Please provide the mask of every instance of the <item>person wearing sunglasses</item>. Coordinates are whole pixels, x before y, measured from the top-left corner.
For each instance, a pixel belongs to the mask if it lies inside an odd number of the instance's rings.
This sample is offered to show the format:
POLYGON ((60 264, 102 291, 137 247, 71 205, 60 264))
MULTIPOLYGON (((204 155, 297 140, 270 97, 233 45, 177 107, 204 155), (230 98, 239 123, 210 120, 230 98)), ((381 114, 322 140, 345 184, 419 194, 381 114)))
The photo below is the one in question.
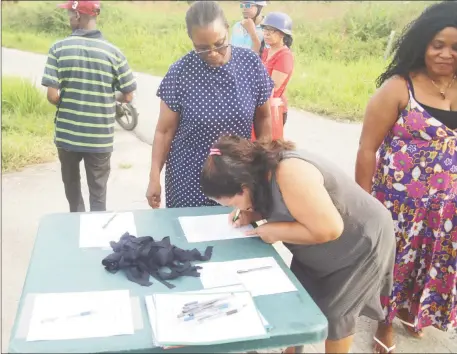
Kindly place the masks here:
MULTIPOLYGON (((290 48, 292 44, 292 20, 287 14, 279 12, 270 12, 264 19, 261 24, 264 35, 264 41, 267 46, 264 50, 261 56, 262 61, 266 67, 269 74, 272 78, 275 86, 272 97, 270 101, 271 106, 272 124, 272 135, 273 139, 283 138, 283 127, 287 119, 287 102, 285 94, 286 88, 292 74, 294 66, 294 58, 290 48)), ((255 140, 255 134, 253 131, 253 140, 255 140)))
POLYGON ((260 24, 263 18, 261 14, 262 9, 267 5, 267 1, 240 1, 240 7, 242 10, 243 20, 238 22, 232 27, 231 44, 235 46, 252 49, 255 52, 260 54, 264 46, 263 37, 263 33, 260 24))
POLYGON ((192 207, 218 205, 203 195, 200 186, 200 172, 212 144, 223 134, 238 135, 250 139, 252 124, 258 137, 271 139, 271 121, 269 101, 274 85, 259 56, 249 49, 233 47, 229 44, 229 27, 225 16, 220 6, 215 1, 197 1, 189 7, 186 16, 186 22, 188 34, 193 44, 194 49, 172 65, 159 86, 157 96, 161 99, 159 119, 156 127, 152 150, 152 159, 149 184, 146 195, 149 205, 153 208, 160 208, 161 196, 160 173, 166 162, 165 191, 167 207, 192 207))

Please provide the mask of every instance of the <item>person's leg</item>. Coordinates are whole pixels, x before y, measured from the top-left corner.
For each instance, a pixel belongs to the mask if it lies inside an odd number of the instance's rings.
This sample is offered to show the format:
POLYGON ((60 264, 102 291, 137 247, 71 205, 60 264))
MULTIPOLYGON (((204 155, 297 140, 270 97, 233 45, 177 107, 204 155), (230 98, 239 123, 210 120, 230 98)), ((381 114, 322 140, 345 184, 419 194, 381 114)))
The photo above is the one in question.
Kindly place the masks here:
POLYGON ((410 314, 407 308, 402 309, 397 312, 397 317, 400 321, 407 332, 412 336, 418 339, 422 338, 424 334, 422 330, 416 330, 413 325, 414 321, 414 317, 410 315, 410 314))
POLYGON ((325 353, 349 353, 353 340, 353 335, 337 340, 326 340, 325 345, 325 353))
POLYGON ((84 202, 81 191, 80 174, 80 163, 82 158, 82 154, 78 152, 73 152, 58 148, 58 154, 61 165, 61 170, 62 180, 64 184, 65 192, 70 208, 70 212, 84 212, 85 210, 84 202))
POLYGON ((110 173, 110 165, 111 153, 84 153, 84 161, 90 196, 90 211, 106 211, 106 206, 107 184, 110 173))
MULTIPOLYGON (((312 282, 310 282, 310 277, 306 274, 304 272, 299 262, 295 256, 293 256, 291 262, 290 268, 292 272, 299 280, 302 286, 310 293, 314 292, 315 290, 312 282)), ((281 353, 288 354, 294 354, 303 353, 304 349, 303 345, 300 346, 288 347, 281 353)))
MULTIPOLYGON (((344 338, 339 340, 325 340, 325 353, 338 353, 340 354, 349 353, 353 340, 353 335, 344 338)), ((282 353, 287 354, 296 354, 303 353, 304 346, 297 346, 293 347, 289 347, 285 349, 282 353)))
POLYGON ((296 354, 303 353, 304 351, 304 346, 296 346, 294 347, 289 347, 285 349, 282 353, 287 354, 296 354))
POLYGON ((395 348, 394 339, 394 333, 392 324, 388 324, 383 321, 379 322, 376 333, 374 337, 374 353, 392 353, 395 348))
POLYGON ((283 115, 283 125, 285 125, 288 117, 288 112, 284 112, 283 115))

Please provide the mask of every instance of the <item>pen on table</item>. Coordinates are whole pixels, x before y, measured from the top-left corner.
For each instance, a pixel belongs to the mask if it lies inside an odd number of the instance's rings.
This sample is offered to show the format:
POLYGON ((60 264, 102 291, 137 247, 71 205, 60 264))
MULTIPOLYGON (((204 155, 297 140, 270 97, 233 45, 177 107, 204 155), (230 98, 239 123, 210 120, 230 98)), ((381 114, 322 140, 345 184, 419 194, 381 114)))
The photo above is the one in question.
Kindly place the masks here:
POLYGON ((112 221, 118 214, 119 213, 114 213, 114 215, 104 224, 102 228, 105 229, 112 221))
POLYGON ((184 321, 188 321, 198 319, 202 317, 200 316, 206 316, 209 314, 213 314, 218 313, 222 310, 230 308, 228 303, 223 303, 225 304, 215 305, 205 308, 200 311, 189 313, 184 315, 184 321))
POLYGON ((247 273, 253 271, 268 269, 270 269, 273 267, 271 266, 261 266, 263 267, 258 267, 254 268, 241 270, 237 270, 237 273, 240 274, 247 273))
POLYGON ((184 304, 184 309, 191 308, 189 307, 203 306, 205 305, 214 303, 218 301, 224 300, 230 297, 231 295, 227 296, 225 296, 219 297, 214 299, 201 302, 197 301, 195 301, 184 304))
POLYGON ((184 307, 181 312, 182 313, 178 314, 178 318, 187 316, 187 315, 199 313, 207 310, 214 307, 221 306, 216 304, 217 302, 228 298, 229 297, 213 300, 210 302, 203 303, 192 307, 184 307))
POLYGON ((234 222, 236 222, 238 220, 241 210, 239 209, 238 208, 232 220, 234 222))
POLYGON ((181 313, 179 315, 178 313, 178 318, 187 316, 202 312, 214 307, 217 306, 215 303, 213 304, 208 304, 203 306, 199 306, 187 309, 183 309, 181 313))
POLYGON ((46 318, 41 321, 41 323, 53 322, 59 319, 63 318, 67 319, 69 318, 82 317, 90 315, 94 313, 94 311, 84 311, 73 315, 63 316, 58 317, 46 318))
POLYGON ((214 314, 210 314, 206 316, 202 317, 198 319, 198 322, 201 322, 206 320, 220 317, 229 316, 240 312, 241 309, 247 305, 243 305, 241 308, 235 309, 230 310, 225 312, 219 312, 214 314))

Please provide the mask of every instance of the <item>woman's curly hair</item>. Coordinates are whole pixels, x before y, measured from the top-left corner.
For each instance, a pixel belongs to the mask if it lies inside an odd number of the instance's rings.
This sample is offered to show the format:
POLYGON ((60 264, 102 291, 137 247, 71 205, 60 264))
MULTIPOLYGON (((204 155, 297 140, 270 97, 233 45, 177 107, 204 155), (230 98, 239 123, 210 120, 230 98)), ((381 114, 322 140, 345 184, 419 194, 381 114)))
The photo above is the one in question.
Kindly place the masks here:
POLYGON ((220 155, 215 155, 209 156, 204 164, 201 175, 201 185, 203 193, 207 196, 215 198, 228 197, 232 197, 237 194, 242 193, 243 187, 247 187, 250 192, 254 210, 258 212, 266 218, 270 215, 272 203, 271 188, 271 183, 269 179, 269 174, 275 171, 281 159, 283 153, 288 150, 294 150, 295 146, 293 143, 281 140, 269 141, 252 141, 236 136, 222 136, 212 147, 220 151, 220 155))
POLYGON ((430 6, 416 19, 407 25, 399 39, 396 42, 393 49, 394 55, 391 63, 387 66, 386 71, 379 76, 375 82, 378 88, 386 81, 392 77, 397 75, 407 79, 410 73, 417 71, 425 67, 425 55, 428 45, 439 32, 448 27, 453 27, 457 28, 457 1, 445 1, 430 6))

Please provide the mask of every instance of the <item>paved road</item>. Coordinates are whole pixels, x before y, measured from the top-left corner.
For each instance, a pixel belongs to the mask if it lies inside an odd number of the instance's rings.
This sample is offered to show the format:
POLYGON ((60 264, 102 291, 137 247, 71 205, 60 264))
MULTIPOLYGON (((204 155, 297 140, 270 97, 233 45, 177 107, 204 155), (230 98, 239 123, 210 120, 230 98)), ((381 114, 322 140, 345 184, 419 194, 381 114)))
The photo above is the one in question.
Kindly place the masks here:
MULTIPOLYGON (((28 168, 21 172, 2 175, 2 199, 4 207, 2 213, 2 352, 6 352, 7 344, 26 272, 39 220, 45 214, 68 210, 61 181, 58 162, 28 168)), ((115 151, 113 155, 113 171, 109 181, 108 208, 112 210, 142 209, 148 207, 144 197, 150 162, 150 147, 158 114, 158 101, 155 95, 160 78, 144 74, 136 73, 139 87, 136 103, 140 112, 140 121, 134 135, 130 133, 117 129, 116 136, 115 151)), ((296 142, 298 146, 317 152, 333 161, 352 177, 358 140, 361 125, 339 123, 316 116, 306 112, 291 110, 285 133, 286 137, 296 142)), ((404 329, 397 325, 398 332, 397 339, 397 352, 434 353, 457 353, 457 336, 432 329, 426 329, 426 338, 422 340, 415 340, 405 335, 404 329)), ((38 86, 45 61, 45 56, 2 48, 2 75, 14 75, 33 80, 38 86)), ((360 318, 352 352, 370 352, 374 328, 371 320, 360 318)), ((305 347, 307 352, 314 353, 323 352, 323 343, 305 347)), ((290 253, 281 246, 276 246, 286 262, 290 262, 290 253)), ((87 196, 87 186, 83 177, 83 190, 87 196)))
MULTIPOLYGON (((286 138, 295 141, 299 147, 305 147, 309 150, 318 152, 324 156, 333 160, 349 174, 353 176, 353 169, 360 131, 360 125, 332 121, 309 113, 292 109, 289 114, 289 118, 286 125, 285 134, 286 138)), ((161 78, 141 73, 136 73, 139 89, 135 99, 140 115, 139 123, 134 133, 144 142, 151 145, 158 116, 159 101, 155 94, 161 78)), ((33 80, 39 85, 46 58, 42 55, 34 54, 11 49, 2 48, 2 74, 19 76, 33 80)))

